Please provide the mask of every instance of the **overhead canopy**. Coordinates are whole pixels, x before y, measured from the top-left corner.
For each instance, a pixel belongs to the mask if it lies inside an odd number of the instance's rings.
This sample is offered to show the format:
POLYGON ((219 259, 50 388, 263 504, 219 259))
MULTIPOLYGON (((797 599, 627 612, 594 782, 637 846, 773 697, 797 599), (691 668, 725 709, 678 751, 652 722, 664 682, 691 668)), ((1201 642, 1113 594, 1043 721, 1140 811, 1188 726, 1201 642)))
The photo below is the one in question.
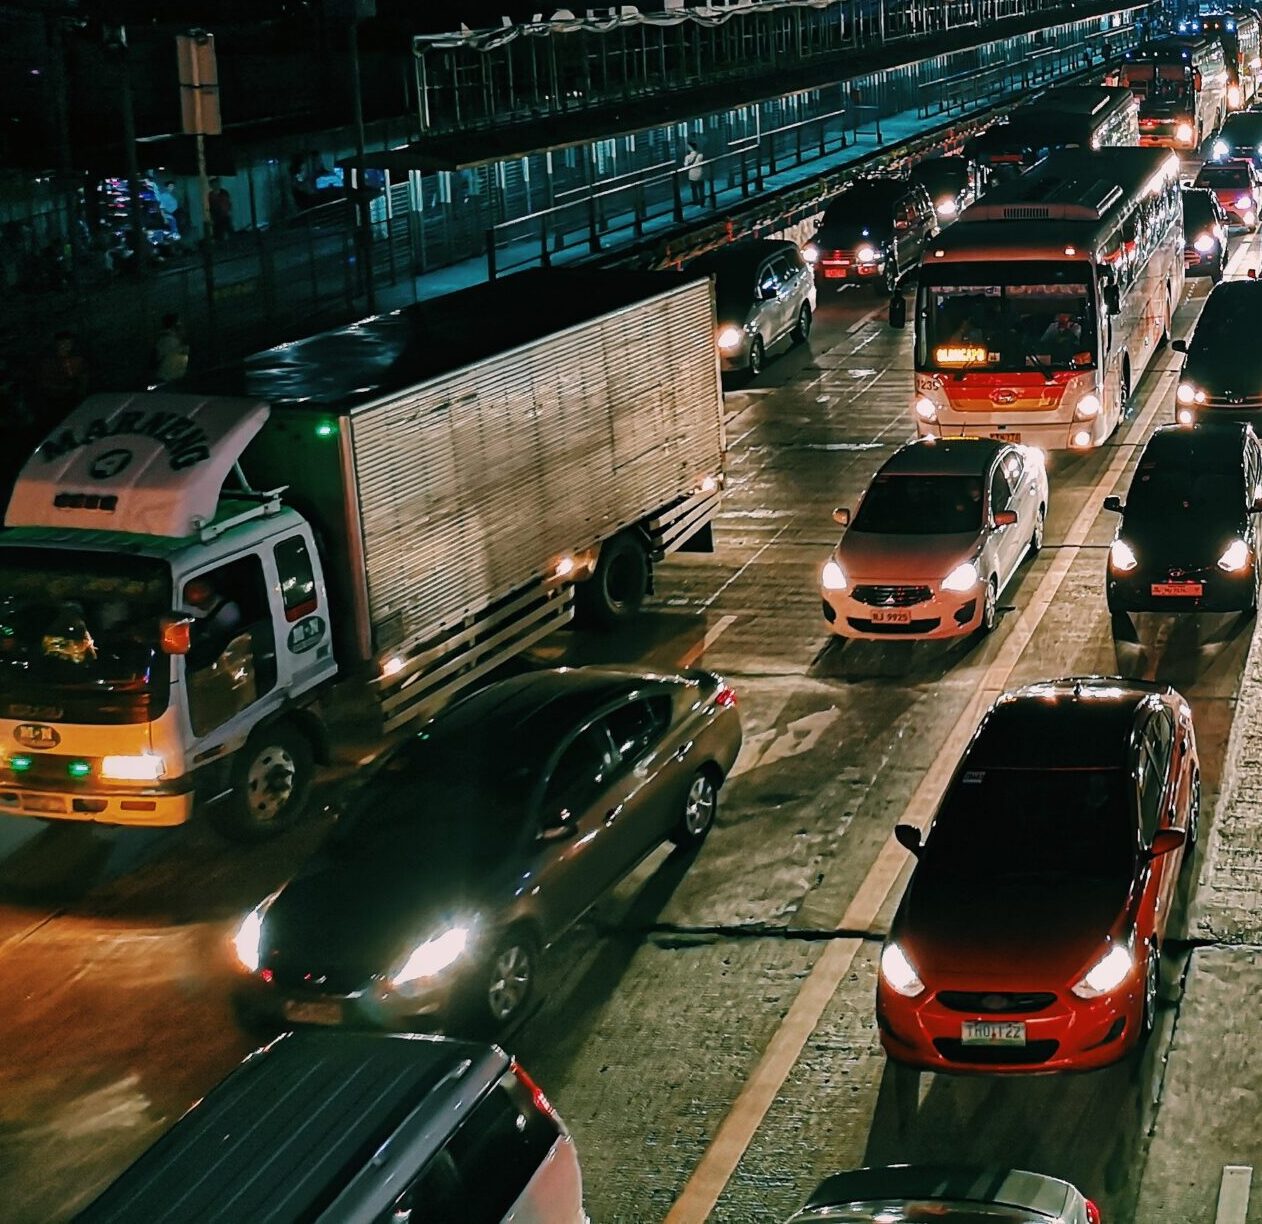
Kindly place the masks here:
POLYGON ((19 474, 4 521, 6 526, 102 529, 177 538, 190 536, 214 517, 224 482, 245 448, 267 420, 269 407, 258 400, 151 392, 92 395, 47 437, 19 474))

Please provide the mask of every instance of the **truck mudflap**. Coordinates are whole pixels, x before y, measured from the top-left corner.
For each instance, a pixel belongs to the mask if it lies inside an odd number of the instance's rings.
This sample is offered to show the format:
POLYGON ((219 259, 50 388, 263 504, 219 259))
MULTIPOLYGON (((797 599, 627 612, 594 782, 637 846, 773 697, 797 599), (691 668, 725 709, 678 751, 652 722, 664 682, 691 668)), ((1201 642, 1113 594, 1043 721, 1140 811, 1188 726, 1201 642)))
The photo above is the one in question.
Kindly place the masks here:
POLYGON ((682 496, 659 511, 647 520, 646 527, 651 543, 654 560, 659 560, 670 553, 680 549, 709 524, 717 513, 721 497, 721 487, 719 481, 710 481, 693 492, 682 496))
POLYGON ((414 648, 406 657, 398 656, 388 659, 374 687, 383 712, 386 733, 414 719, 434 713, 453 696, 572 619, 572 587, 541 580, 515 592, 458 625, 447 628, 414 648))

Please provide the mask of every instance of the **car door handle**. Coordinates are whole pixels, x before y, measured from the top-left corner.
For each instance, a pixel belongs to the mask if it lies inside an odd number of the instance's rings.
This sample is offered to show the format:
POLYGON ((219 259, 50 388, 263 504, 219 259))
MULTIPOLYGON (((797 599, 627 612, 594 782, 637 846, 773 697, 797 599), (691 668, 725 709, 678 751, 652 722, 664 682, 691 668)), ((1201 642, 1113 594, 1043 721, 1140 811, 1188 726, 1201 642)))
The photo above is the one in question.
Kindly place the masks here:
POLYGON ((605 822, 606 826, 611 825, 623 811, 624 805, 620 803, 607 811, 605 822))

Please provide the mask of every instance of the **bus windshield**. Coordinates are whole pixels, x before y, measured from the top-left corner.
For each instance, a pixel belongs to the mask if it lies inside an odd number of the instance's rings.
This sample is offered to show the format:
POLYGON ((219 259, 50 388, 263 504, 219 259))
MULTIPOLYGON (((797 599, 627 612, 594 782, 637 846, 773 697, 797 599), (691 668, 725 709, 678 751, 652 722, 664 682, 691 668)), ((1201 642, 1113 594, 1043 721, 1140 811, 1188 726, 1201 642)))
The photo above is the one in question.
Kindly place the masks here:
POLYGON ((964 263, 922 268, 918 320, 917 364, 920 369, 945 371, 982 370, 994 372, 1092 369, 1098 359, 1091 267, 1085 263, 1030 261, 1005 262, 998 259, 992 263, 964 263))
POLYGON ((158 716, 167 704, 171 659, 159 649, 160 618, 171 611, 170 570, 158 560, 93 553, 16 547, 0 549, 0 716, 75 723, 119 724, 149 721, 158 716))

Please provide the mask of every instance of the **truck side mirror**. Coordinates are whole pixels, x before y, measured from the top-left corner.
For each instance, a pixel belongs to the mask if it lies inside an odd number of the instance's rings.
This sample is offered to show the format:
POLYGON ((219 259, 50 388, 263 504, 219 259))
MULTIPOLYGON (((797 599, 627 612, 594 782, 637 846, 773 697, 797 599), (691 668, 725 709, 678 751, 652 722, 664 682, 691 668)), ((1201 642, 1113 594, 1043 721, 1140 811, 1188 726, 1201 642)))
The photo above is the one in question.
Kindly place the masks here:
POLYGON ((905 328, 907 311, 905 299, 901 293, 896 293, 891 296, 888 311, 888 321, 891 328, 900 330, 905 328))

